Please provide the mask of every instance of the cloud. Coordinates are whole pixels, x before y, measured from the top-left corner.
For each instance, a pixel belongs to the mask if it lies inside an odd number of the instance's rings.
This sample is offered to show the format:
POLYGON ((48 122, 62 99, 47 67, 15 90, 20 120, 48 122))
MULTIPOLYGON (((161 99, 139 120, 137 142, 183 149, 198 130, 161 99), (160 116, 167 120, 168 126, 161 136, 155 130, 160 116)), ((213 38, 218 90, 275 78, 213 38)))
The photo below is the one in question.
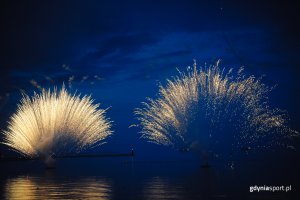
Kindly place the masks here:
POLYGON ((63 64, 62 67, 63 69, 69 72, 73 72, 72 71, 69 65, 63 64))
POLYGON ((94 50, 90 52, 89 52, 84 56, 84 60, 96 60, 98 61, 104 59, 108 57, 123 57, 128 55, 139 50, 140 49, 144 46, 157 42, 157 40, 154 35, 148 34, 141 34, 143 33, 136 34, 132 34, 128 33, 124 35, 123 34, 112 36, 108 38, 106 38, 97 42, 93 48, 94 50))

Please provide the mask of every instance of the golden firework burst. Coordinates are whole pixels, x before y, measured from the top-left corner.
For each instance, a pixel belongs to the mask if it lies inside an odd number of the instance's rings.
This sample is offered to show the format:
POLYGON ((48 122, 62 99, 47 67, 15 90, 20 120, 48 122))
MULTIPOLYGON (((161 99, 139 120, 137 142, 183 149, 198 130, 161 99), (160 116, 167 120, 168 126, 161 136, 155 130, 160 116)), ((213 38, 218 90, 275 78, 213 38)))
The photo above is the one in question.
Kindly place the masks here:
POLYGON ((148 98, 148 102, 143 102, 143 108, 139 108, 135 110, 141 131, 142 137, 148 139, 148 141, 163 145, 168 145, 181 148, 185 146, 190 148, 196 141, 201 140, 201 135, 215 134, 212 129, 219 128, 216 132, 220 133, 225 126, 229 127, 236 130, 239 141, 243 140, 247 143, 254 142, 261 138, 272 138, 268 141, 264 142, 265 148, 271 144, 281 143, 283 138, 289 138, 298 135, 297 131, 290 129, 287 125, 287 116, 285 112, 279 109, 271 109, 268 102, 268 94, 272 88, 262 83, 260 78, 256 78, 253 76, 246 77, 243 73, 243 68, 240 68, 236 74, 231 68, 227 73, 224 69, 219 68, 219 60, 216 64, 208 67, 197 69, 196 62, 194 62, 193 70, 189 67, 186 72, 179 71, 179 76, 167 81, 166 87, 160 86, 157 100, 148 98))
POLYGON ((62 153, 77 152, 87 148, 102 144, 105 138, 112 134, 111 127, 111 122, 105 117, 106 109, 99 109, 99 104, 94 104, 90 96, 82 96, 68 93, 64 86, 59 90, 42 89, 41 93, 34 93, 32 98, 24 94, 22 99, 15 114, 11 116, 7 130, 3 131, 5 137, 3 143, 14 149, 16 151, 22 154, 30 157, 41 156, 47 156, 53 154, 58 155, 62 153))

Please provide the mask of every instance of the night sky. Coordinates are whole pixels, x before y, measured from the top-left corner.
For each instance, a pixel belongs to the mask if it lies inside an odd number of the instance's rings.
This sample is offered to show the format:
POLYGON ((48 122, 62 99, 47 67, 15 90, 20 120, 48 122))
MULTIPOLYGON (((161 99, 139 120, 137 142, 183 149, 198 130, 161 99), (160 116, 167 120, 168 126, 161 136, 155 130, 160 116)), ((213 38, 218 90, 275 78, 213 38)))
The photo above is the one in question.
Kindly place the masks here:
MULTIPOLYGON (((221 59, 221 67, 237 69, 244 65, 246 74, 260 76, 264 75, 263 82, 270 86, 278 85, 269 97, 271 105, 287 110, 291 119, 290 124, 293 129, 300 130, 299 120, 300 106, 299 74, 300 70, 299 26, 300 22, 298 7, 290 2, 258 1, 156 1, 94 1, 6 1, 0 2, 0 126, 4 130, 10 115, 16 111, 17 104, 21 98, 21 91, 31 94, 35 91, 39 91, 39 87, 51 88, 65 84, 70 91, 85 94, 91 94, 97 103, 101 103, 101 108, 111 107, 106 114, 113 122, 114 134, 105 145, 100 147, 96 151, 126 152, 133 148, 150 154, 154 151, 163 149, 167 152, 171 150, 151 144, 139 139, 138 129, 127 127, 137 122, 134 118, 133 111, 147 97, 155 98, 159 83, 165 84, 165 79, 177 75, 177 68, 183 70, 196 59, 199 66, 215 63, 217 59, 221 59)), ((6 152, 6 147, 1 145, 0 150, 6 152)))

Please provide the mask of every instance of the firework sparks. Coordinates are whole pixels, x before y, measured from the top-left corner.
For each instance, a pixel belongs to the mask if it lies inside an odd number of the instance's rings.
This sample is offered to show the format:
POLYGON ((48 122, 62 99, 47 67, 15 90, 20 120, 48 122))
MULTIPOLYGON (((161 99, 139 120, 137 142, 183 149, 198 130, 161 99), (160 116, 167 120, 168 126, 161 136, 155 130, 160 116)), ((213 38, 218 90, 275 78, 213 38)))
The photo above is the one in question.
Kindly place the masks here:
POLYGON ((111 123, 105 116, 106 110, 99 109, 99 104, 94 104, 90 96, 70 95, 63 85, 61 90, 54 89, 53 91, 43 89, 40 94, 35 93, 31 99, 28 95, 24 95, 15 114, 10 119, 8 127, 3 133, 5 137, 3 143, 14 149, 16 151, 24 155, 31 157, 39 156, 46 157, 53 154, 58 155, 64 153, 77 152, 87 148, 102 144, 105 138, 112 134, 111 127, 111 123))
POLYGON ((231 69, 226 73, 224 69, 218 68, 219 62, 212 66, 198 69, 195 62, 193 68, 188 68, 186 72, 179 72, 179 75, 172 80, 167 80, 167 85, 164 87, 160 85, 158 98, 154 100, 149 98, 148 101, 143 103, 143 108, 136 109, 135 113, 138 117, 140 124, 142 137, 157 144, 172 146, 179 149, 186 148, 193 148, 196 144, 202 140, 204 135, 209 138, 221 133, 229 127, 231 131, 235 133, 233 137, 237 139, 237 145, 241 145, 242 141, 247 145, 252 144, 258 141, 265 141, 259 146, 268 147, 274 144, 281 144, 282 138, 290 138, 299 134, 297 131, 290 129, 287 125, 287 116, 284 111, 277 109, 271 109, 268 105, 268 100, 267 95, 272 89, 253 76, 247 77, 243 74, 243 67, 235 75, 231 69))

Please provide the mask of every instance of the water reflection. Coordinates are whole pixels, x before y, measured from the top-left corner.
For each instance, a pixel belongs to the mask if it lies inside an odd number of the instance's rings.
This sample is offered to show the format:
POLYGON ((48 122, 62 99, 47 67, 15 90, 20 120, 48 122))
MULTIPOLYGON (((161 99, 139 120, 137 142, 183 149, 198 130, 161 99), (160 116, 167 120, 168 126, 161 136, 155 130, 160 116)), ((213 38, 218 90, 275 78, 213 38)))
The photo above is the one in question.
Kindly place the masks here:
MULTIPOLYGON (((262 183, 266 180, 272 183, 291 185, 295 188, 299 188, 299 181, 291 179, 289 176, 282 178, 282 176, 274 177, 274 174, 278 174, 290 170, 295 174, 300 167, 295 166, 292 168, 286 165, 286 169, 279 165, 272 166, 271 170, 264 171, 260 170, 265 166, 259 162, 238 162, 233 170, 219 162, 212 163, 210 168, 201 168, 199 163, 191 162, 182 163, 180 162, 167 162, 153 163, 137 162, 132 165, 124 164, 123 160, 104 160, 88 159, 84 162, 85 167, 80 166, 83 160, 68 160, 55 170, 47 170, 35 168, 35 163, 27 165, 21 162, 18 166, 14 161, 10 165, 0 164, 0 177, 0 199, 112 199, 132 200, 149 199, 186 199, 190 200, 195 199, 261 199, 262 193, 249 193, 249 186, 262 183), (32 166, 32 171, 28 168, 32 166)), ((264 193, 265 197, 269 199, 288 199, 293 193, 264 193)))
POLYGON ((5 197, 8 199, 25 199, 29 200, 34 199, 100 199, 102 200, 111 199, 112 190, 111 185, 108 181, 102 178, 78 178, 77 180, 71 179, 48 179, 44 177, 33 177, 21 176, 13 179, 8 179, 5 186, 5 197))
POLYGON ((221 173, 213 169, 203 169, 201 168, 187 175, 181 176, 182 173, 159 176, 148 178, 145 182, 143 189, 143 199, 150 199, 148 200, 157 199, 203 199, 228 198, 228 188, 226 184, 226 180, 231 180, 230 176, 225 176, 221 173), (224 178, 224 181, 221 180, 224 178))
POLYGON ((151 200, 156 199, 183 199, 183 193, 182 195, 183 187, 181 186, 171 185, 171 183, 166 179, 159 177, 154 177, 148 181, 145 185, 145 187, 143 193, 143 199, 147 199, 151 200))

